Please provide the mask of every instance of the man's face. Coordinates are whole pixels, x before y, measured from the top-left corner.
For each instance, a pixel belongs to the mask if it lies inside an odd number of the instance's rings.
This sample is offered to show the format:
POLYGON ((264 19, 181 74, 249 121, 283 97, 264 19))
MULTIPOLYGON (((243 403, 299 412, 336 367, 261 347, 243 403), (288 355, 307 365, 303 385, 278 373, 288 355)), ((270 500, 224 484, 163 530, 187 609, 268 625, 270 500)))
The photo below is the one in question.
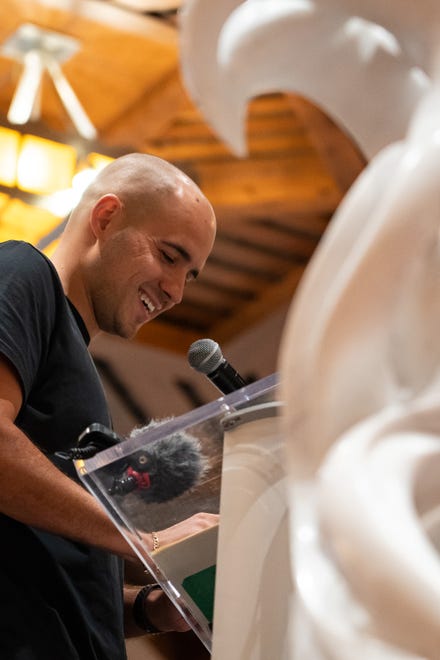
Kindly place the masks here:
POLYGON ((143 324, 153 319, 182 300, 185 284, 195 278, 203 267, 212 247, 214 236, 214 225, 205 200, 192 208, 179 204, 168 205, 152 217, 140 218, 131 224, 115 223, 115 228, 101 244, 98 264, 94 266, 90 284, 91 300, 96 320, 101 330, 127 338, 132 338, 143 324))

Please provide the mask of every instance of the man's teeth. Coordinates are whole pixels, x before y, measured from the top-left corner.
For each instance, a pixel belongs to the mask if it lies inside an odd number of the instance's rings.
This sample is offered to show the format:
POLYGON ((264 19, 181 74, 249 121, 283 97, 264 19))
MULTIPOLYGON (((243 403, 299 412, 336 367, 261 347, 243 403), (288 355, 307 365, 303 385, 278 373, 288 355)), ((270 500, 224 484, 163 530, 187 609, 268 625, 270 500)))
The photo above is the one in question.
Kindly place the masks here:
POLYGON ((156 308, 152 302, 144 295, 141 295, 140 297, 142 302, 151 314, 152 313, 156 310, 156 308))

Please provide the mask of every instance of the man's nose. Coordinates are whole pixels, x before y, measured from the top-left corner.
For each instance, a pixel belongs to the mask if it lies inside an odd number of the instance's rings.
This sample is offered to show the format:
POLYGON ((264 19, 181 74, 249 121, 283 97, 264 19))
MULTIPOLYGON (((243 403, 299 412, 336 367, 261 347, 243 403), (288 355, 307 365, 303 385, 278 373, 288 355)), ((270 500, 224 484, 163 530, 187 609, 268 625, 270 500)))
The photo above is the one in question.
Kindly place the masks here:
POLYGON ((178 304, 182 301, 186 280, 186 274, 180 274, 175 273, 175 274, 162 283, 162 289, 168 298, 174 305, 178 304))

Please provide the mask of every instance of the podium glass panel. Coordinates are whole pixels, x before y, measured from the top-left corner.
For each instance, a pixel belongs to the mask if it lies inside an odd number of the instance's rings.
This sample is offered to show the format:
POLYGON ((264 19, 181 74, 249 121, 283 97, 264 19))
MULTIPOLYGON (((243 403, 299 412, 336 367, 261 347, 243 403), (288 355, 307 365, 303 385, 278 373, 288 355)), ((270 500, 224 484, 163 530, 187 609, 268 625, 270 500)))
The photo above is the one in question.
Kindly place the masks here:
MULTIPOLYGON (((199 512, 219 513, 220 505, 224 431, 240 422, 240 413, 246 411, 247 418, 254 408, 256 416, 265 415, 277 398, 278 375, 274 374, 183 415, 170 419, 150 428, 146 427, 135 435, 104 450, 87 459, 76 459, 75 466, 81 480, 104 507, 114 523, 135 551, 141 561, 161 586, 206 647, 211 652, 218 531, 217 527, 189 536, 176 543, 151 551, 146 544, 146 533, 162 530, 182 521, 199 512), (172 446, 181 435, 197 439, 205 468, 196 485, 174 497, 176 483, 161 483, 160 494, 155 498, 149 494, 148 456, 156 444, 165 442, 172 446), (134 473, 138 478, 138 486, 130 490, 134 473), (140 466, 145 461, 145 474, 140 466), (139 488, 139 478, 143 481, 139 488)), ((151 476, 151 493, 154 484, 151 476)))

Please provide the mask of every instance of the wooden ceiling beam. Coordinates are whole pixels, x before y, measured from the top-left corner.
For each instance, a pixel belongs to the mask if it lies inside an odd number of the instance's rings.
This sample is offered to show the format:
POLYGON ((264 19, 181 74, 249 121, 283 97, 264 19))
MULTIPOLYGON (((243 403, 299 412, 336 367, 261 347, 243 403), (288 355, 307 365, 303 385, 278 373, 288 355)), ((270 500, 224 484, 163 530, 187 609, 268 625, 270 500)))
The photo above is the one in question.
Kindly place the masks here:
POLYGON ((255 291, 256 287, 276 280, 272 273, 270 277, 266 276, 258 278, 255 277, 255 274, 243 271, 238 272, 219 264, 214 260, 209 259, 202 273, 197 280, 197 287, 201 283, 207 283, 207 285, 218 286, 227 290, 244 292, 246 296, 250 296, 255 291))
POLYGON ((273 219, 289 226, 303 227, 305 229, 309 228, 313 231, 317 231, 326 225, 343 197, 338 190, 327 191, 316 198, 309 194, 302 196, 297 192, 289 198, 289 191, 285 191, 278 199, 265 199, 262 191, 255 200, 248 194, 239 199, 237 194, 233 199, 228 199, 226 189, 222 195, 220 190, 215 196, 208 185, 204 191, 213 204, 219 222, 223 227, 239 222, 241 218, 252 218, 273 219))
MULTIPOLYGON (((147 143, 143 146, 150 152, 167 160, 176 161, 208 161, 221 162, 225 168, 229 163, 237 160, 226 145, 218 140, 206 129, 192 134, 184 134, 171 136, 167 133, 166 139, 158 139, 147 143)), ((260 156, 266 160, 271 159, 275 161, 287 154, 296 151, 303 151, 308 148, 302 136, 298 135, 278 133, 280 134, 262 134, 254 138, 250 144, 250 157, 238 162, 252 162, 253 158, 260 156)))
MULTIPOLYGON (((327 226, 335 209, 334 204, 320 204, 321 200, 316 200, 315 209, 307 209, 298 204, 292 205, 285 202, 249 207, 240 213, 240 222, 239 222, 236 208, 228 208, 224 205, 216 205, 216 212, 219 225, 226 231, 239 227, 241 222, 263 227, 267 226, 279 228, 279 231, 292 232, 303 232, 318 240, 327 226)), ((342 195, 338 195, 338 201, 342 195)))
POLYGON ((101 139, 109 144, 124 144, 135 148, 140 151, 155 153, 151 146, 151 141, 163 134, 175 119, 180 110, 185 108, 189 102, 182 85, 179 72, 176 64, 153 88, 146 89, 131 108, 123 112, 114 122, 103 129, 101 139))
POLYGON ((289 274, 278 283, 268 286, 261 290, 260 296, 254 301, 240 306, 239 312, 230 318, 219 322, 212 326, 210 331, 214 339, 221 343, 225 343, 236 337, 249 329, 258 322, 264 319, 284 305, 290 304, 298 284, 302 276, 304 269, 300 266, 293 266, 290 270, 289 274))
POLYGON ((270 227, 260 225, 256 222, 247 221, 243 219, 242 222, 231 224, 226 228, 221 227, 218 232, 216 241, 218 244, 219 238, 226 242, 233 242, 255 251, 263 251, 274 254, 282 258, 288 259, 295 255, 309 258, 316 246, 318 239, 311 234, 307 234, 299 232, 296 235, 294 226, 292 226, 292 232, 284 231, 281 225, 270 227))
POLYGON ((300 97, 289 95, 289 103, 297 116, 301 121, 308 134, 310 140, 331 175, 344 195, 365 166, 367 161, 353 139, 349 136, 328 116, 312 103, 300 97))
POLYGON ((322 207, 335 209, 341 198, 340 192, 332 179, 312 154, 295 154, 276 159, 255 159, 251 161, 232 161, 225 167, 224 163, 206 162, 187 163, 186 171, 199 185, 215 208, 226 205, 229 209, 234 208, 240 213, 245 209, 264 207, 268 209, 288 204, 290 209, 296 208, 300 211, 314 212, 319 213, 322 207))

